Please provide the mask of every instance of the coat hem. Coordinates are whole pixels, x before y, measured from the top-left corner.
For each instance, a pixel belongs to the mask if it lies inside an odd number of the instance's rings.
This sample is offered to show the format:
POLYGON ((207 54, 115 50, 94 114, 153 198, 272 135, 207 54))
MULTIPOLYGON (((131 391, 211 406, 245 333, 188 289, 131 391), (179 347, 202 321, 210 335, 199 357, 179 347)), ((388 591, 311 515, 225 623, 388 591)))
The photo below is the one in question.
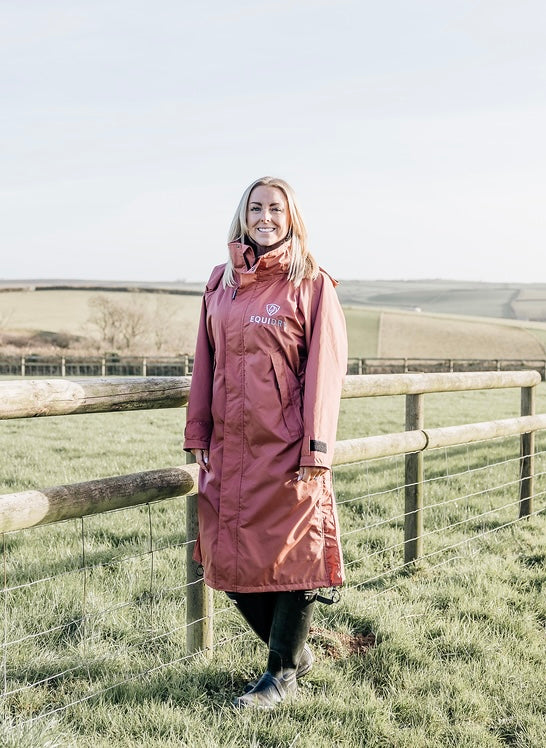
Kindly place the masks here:
POLYGON ((214 584, 205 577, 205 584, 209 587, 216 590, 226 592, 249 593, 272 592, 294 591, 303 590, 311 590, 334 587, 340 587, 344 582, 333 583, 329 579, 321 581, 311 581, 307 583, 300 581, 288 584, 249 586, 234 586, 214 584))

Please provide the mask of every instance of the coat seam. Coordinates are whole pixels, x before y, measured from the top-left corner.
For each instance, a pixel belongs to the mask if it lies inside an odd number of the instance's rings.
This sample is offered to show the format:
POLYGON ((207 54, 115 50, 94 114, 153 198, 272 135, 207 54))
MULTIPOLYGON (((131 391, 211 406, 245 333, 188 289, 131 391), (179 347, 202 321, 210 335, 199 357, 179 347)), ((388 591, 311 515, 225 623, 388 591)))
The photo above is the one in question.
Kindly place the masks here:
MULTIPOLYGON (((246 374, 245 363, 247 350, 246 347, 244 331, 244 323, 246 312, 253 298, 254 294, 251 292, 246 304, 241 310, 239 319, 240 329, 239 333, 240 337, 241 363, 241 395, 240 399, 241 437, 240 464, 237 506, 237 515, 235 529, 235 584, 238 585, 239 569, 239 536, 242 494, 243 472, 245 461, 245 409, 246 387, 246 374)), ((249 290, 254 291, 254 286, 249 290)))

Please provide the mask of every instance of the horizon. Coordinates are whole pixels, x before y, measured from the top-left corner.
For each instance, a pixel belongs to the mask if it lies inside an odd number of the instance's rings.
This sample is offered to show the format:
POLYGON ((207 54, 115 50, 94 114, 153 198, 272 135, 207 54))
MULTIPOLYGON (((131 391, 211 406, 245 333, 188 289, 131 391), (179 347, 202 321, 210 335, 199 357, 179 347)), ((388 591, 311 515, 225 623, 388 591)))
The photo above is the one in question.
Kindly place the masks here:
MULTIPOLYGON (((42 277, 38 278, 0 278, 0 286, 9 286, 9 284, 35 284, 39 283, 50 284, 58 283, 63 284, 112 284, 121 285, 125 284, 149 286, 175 284, 191 286, 206 284, 207 280, 168 279, 143 281, 138 279, 124 278, 115 279, 97 278, 42 277)), ((341 278, 335 278, 340 284, 345 282, 364 283, 432 283, 447 283, 473 285, 520 286, 546 287, 546 281, 497 281, 475 280, 456 278, 361 278, 341 278)))

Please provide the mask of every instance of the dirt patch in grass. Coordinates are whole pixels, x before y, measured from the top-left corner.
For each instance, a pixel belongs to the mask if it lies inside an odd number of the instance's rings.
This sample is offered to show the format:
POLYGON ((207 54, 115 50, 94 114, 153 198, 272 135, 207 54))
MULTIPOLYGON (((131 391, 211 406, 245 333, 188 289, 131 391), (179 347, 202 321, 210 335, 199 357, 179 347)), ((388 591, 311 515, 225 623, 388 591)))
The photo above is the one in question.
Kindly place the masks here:
POLYGON ((311 642, 320 647, 326 657, 336 660, 344 658, 352 655, 365 656, 369 650, 376 645, 376 639, 375 634, 371 633, 366 634, 358 633, 353 635, 322 628, 313 627, 310 632, 310 638, 311 642))

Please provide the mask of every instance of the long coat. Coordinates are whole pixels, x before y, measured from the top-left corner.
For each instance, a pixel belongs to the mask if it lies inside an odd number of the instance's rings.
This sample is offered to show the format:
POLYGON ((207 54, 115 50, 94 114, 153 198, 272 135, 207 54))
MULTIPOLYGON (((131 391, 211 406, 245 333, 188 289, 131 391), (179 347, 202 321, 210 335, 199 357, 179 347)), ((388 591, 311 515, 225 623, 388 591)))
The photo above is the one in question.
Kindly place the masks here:
POLYGON ((345 322, 332 279, 322 270, 316 280, 304 279, 298 288, 287 277, 290 247, 287 243, 255 260, 252 248, 238 242, 229 244, 238 286, 222 288, 223 265, 214 268, 204 294, 187 416, 184 449, 209 449, 209 472, 200 471, 198 507, 199 535, 194 557, 203 564, 205 583, 216 589, 239 592, 277 591, 337 586, 343 582, 343 564, 330 469, 316 481, 296 481, 299 465, 331 467, 342 383, 348 361, 345 322))

